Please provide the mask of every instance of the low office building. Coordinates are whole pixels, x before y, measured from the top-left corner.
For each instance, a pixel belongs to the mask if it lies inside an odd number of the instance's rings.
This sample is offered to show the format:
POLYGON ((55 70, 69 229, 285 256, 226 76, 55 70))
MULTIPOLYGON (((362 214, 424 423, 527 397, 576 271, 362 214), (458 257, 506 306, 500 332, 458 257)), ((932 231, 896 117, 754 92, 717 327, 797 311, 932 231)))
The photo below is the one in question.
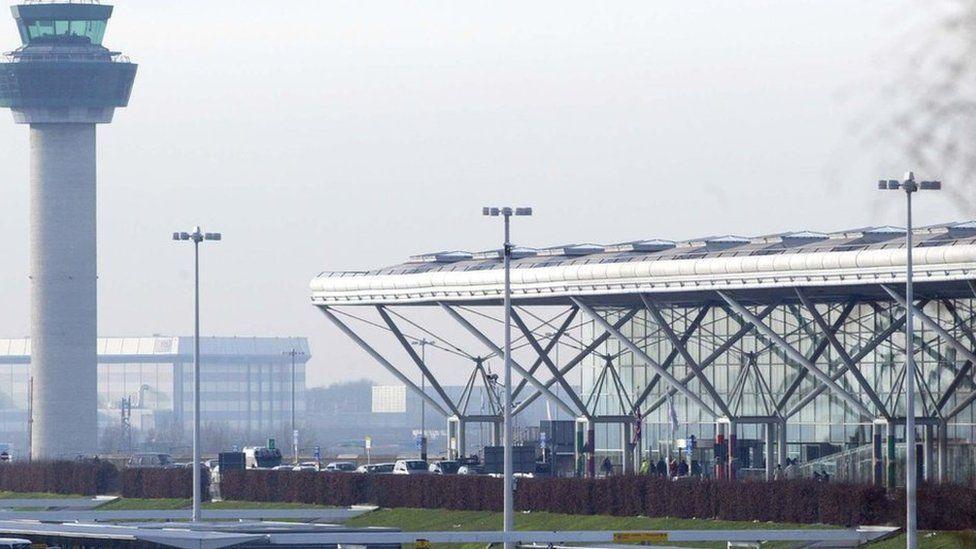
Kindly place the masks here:
MULTIPOLYGON (((98 339, 98 402, 100 445, 102 451, 121 451, 141 445, 179 446, 188 441, 192 423, 193 373, 193 337, 154 336, 148 337, 111 337, 98 339)), ((205 428, 220 431, 234 439, 259 441, 290 429, 293 394, 296 413, 300 418, 305 408, 305 365, 310 356, 307 339, 298 337, 201 337, 201 413, 205 428)), ((23 455, 28 438, 30 340, 26 338, 0 339, 0 441, 9 444, 16 455, 23 455)))

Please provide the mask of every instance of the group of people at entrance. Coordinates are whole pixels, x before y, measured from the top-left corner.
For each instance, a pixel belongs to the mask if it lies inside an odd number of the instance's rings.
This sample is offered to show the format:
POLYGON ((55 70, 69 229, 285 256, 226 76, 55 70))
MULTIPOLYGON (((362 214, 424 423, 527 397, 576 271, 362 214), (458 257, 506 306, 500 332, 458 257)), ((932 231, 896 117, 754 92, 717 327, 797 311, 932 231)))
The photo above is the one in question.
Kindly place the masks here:
MULTIPOLYGON (((687 460, 677 460, 670 456, 666 462, 663 457, 655 464, 650 461, 644 461, 641 465, 639 474, 650 475, 667 478, 692 477, 702 477, 702 469, 700 464, 696 459, 689 464, 687 460)), ((603 476, 610 476, 614 474, 614 465, 609 456, 605 457, 601 463, 600 469, 603 476)))

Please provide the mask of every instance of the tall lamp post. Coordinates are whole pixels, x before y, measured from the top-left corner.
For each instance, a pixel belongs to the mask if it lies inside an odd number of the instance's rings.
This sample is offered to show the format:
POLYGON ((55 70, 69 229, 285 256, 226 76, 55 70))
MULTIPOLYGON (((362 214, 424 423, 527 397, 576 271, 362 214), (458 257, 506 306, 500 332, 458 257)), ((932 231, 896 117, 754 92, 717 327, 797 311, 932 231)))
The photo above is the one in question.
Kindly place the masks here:
POLYGON ((916 497, 917 483, 915 435, 915 407, 914 396, 915 388, 914 333, 913 260, 912 194, 920 190, 941 190, 941 181, 916 181, 913 172, 907 172, 903 181, 893 180, 880 180, 877 187, 881 190, 903 190, 906 196, 906 249, 907 254, 906 269, 906 317, 905 330, 906 404, 905 427, 906 453, 906 549, 917 549, 916 497))
POLYGON ((200 334, 199 265, 199 244, 204 241, 220 241, 222 237, 221 233, 203 233, 198 225, 192 232, 174 232, 172 236, 174 241, 192 241, 194 245, 194 346, 193 388, 194 394, 192 441, 192 480, 193 484, 192 491, 193 496, 191 521, 197 522, 200 520, 201 498, 200 466, 201 462, 200 449, 200 334))
MULTIPOLYGON (((420 457, 421 461, 427 461, 428 455, 428 443, 426 434, 425 415, 425 399, 421 398, 421 420, 420 457)), ((421 362, 427 367, 425 351, 427 345, 434 344, 434 341, 421 338, 410 343, 415 346, 419 346, 421 350, 421 362)), ((421 372, 421 385, 422 393, 426 394, 426 376, 421 372)))
POLYGON ((293 456, 294 464, 298 466, 299 458, 299 442, 298 431, 296 427, 296 357, 305 357, 307 353, 293 348, 289 351, 286 351, 281 354, 291 357, 291 426, 293 446, 293 456))
POLYGON ((512 442, 513 432, 512 420, 511 341, 511 296, 510 263, 513 248, 510 238, 510 220, 512 216, 532 216, 532 209, 527 207, 512 208, 508 207, 484 207, 482 211, 484 216, 503 217, 504 223, 503 263, 504 269, 504 400, 503 415, 504 449, 503 460, 504 464, 503 495, 503 531, 505 535, 505 549, 514 547, 509 538, 514 531, 513 454, 512 442))

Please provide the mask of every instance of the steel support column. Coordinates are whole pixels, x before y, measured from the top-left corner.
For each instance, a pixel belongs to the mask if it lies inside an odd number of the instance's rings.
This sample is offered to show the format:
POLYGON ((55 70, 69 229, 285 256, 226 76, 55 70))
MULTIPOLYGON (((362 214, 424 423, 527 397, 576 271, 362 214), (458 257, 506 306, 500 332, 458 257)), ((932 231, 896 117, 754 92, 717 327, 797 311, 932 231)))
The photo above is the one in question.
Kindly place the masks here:
POLYGON ((631 474, 635 473, 633 459, 633 454, 631 440, 632 436, 631 425, 629 422, 620 424, 621 436, 622 464, 621 470, 623 474, 631 474))
POLYGON ((775 458, 774 445, 776 424, 772 423, 768 423, 764 425, 765 433, 765 477, 766 481, 772 481, 775 477, 775 458))
POLYGON ((788 453, 787 442, 787 421, 785 418, 777 425, 778 435, 778 455, 777 460, 784 473, 787 466, 788 453))
POLYGON ((940 483, 945 483, 949 481, 948 474, 948 422, 944 420, 939 422, 938 431, 937 451, 938 457, 938 477, 937 481, 940 483))
POLYGON ((896 444, 896 424, 892 421, 888 421, 886 425, 886 486, 890 489, 895 488, 897 483, 896 444))
POLYGON ((935 482, 937 474, 935 460, 935 425, 927 424, 923 426, 923 470, 924 474, 922 478, 928 482, 935 482))
POLYGON ((871 433, 872 439, 872 483, 876 486, 882 486, 884 483, 884 454, 883 450, 884 430, 886 423, 876 420, 872 425, 871 433))

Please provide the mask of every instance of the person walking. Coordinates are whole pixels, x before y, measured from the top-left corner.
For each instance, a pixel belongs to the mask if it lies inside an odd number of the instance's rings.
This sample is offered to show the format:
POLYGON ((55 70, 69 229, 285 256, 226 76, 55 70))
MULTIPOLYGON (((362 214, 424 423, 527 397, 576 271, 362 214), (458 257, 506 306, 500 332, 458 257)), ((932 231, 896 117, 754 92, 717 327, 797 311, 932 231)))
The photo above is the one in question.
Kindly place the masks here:
POLYGON ((612 475, 613 469, 613 465, 609 457, 605 457, 602 463, 601 468, 607 478, 612 475))
POLYGON ((662 477, 667 477, 667 466, 662 456, 657 463, 655 468, 657 476, 662 477))
POLYGON ((677 466, 677 477, 683 477, 687 476, 689 472, 689 468, 687 463, 685 460, 681 460, 677 466))

